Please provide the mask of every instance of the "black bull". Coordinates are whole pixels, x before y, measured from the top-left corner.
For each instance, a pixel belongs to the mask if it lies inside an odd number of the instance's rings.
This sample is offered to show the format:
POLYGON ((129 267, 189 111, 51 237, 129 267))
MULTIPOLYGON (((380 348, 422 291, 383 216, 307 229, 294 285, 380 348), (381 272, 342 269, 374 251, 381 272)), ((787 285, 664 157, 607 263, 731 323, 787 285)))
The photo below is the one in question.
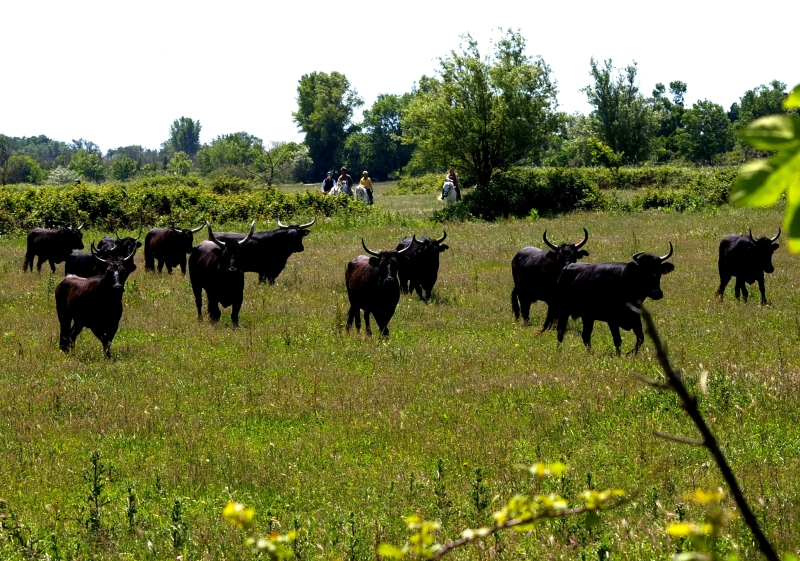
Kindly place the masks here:
POLYGON ((408 249, 404 253, 404 257, 399 263, 398 275, 401 291, 405 293, 416 291, 420 299, 426 300, 431 297, 432 290, 438 278, 439 262, 439 254, 448 249, 448 245, 441 243, 447 238, 447 233, 443 230, 443 237, 436 239, 424 237, 418 239, 406 237, 397 245, 396 250, 408 249))
POLYGON ((640 305, 647 297, 657 301, 664 296, 659 283, 663 275, 674 271, 674 264, 665 262, 673 255, 673 247, 670 241, 670 252, 662 257, 650 254, 636 253, 630 263, 576 263, 566 266, 559 277, 555 304, 550 306, 547 317, 541 331, 549 330, 557 322, 558 341, 562 343, 569 316, 583 319, 582 339, 588 350, 591 346, 591 335, 595 321, 607 322, 611 332, 617 354, 620 354, 621 342, 620 329, 633 330, 636 336, 636 343, 632 352, 636 353, 644 340, 644 336, 640 316, 630 308, 630 304, 640 305))
POLYGON ((103 275, 86 278, 70 275, 66 276, 58 285, 55 292, 56 309, 60 325, 60 349, 67 353, 74 345, 77 337, 84 327, 88 327, 102 343, 106 357, 110 357, 110 346, 118 329, 123 310, 122 299, 124 284, 128 274, 123 264, 126 257, 111 259, 102 259, 96 256, 92 245, 92 258, 103 264, 106 268, 103 275))
POLYGON ((37 271, 40 272, 44 261, 48 261, 52 272, 55 272, 55 264, 65 261, 74 249, 84 249, 81 229, 83 225, 76 227, 64 227, 57 229, 36 228, 30 231, 27 237, 27 248, 23 268, 24 272, 29 268, 33 271, 34 257, 38 256, 37 271))
POLYGON ((557 282, 563 268, 589 255, 588 251, 580 249, 588 242, 588 231, 584 228, 584 239, 576 244, 568 243, 556 245, 550 242, 546 235, 547 229, 543 234, 543 241, 550 249, 544 250, 531 246, 524 247, 516 254, 512 260, 511 266, 514 285, 511 295, 512 310, 517 320, 521 315, 525 323, 528 324, 531 304, 538 301, 543 301, 550 307, 555 299, 557 282))
POLYGON ((348 263, 345 274, 346 284, 350 306, 346 328, 348 332, 354 321, 359 332, 361 324, 359 313, 363 309, 366 333, 371 336, 370 313, 374 316, 381 335, 385 337, 389 335, 388 325, 394 313, 400 297, 400 287, 397 279, 398 259, 408 248, 392 251, 375 252, 367 248, 362 237, 362 247, 372 257, 359 256, 348 263))
POLYGON ((718 267, 720 279, 720 285, 717 291, 718 298, 722 299, 726 287, 732 276, 736 277, 735 290, 735 296, 738 300, 741 292, 746 303, 748 299, 748 291, 744 283, 751 284, 757 281, 761 295, 761 305, 767 304, 765 292, 764 273, 774 273, 774 267, 772 263, 772 254, 780 247, 776 242, 781 232, 780 227, 777 234, 774 238, 762 237, 757 240, 753 238, 752 231, 747 235, 729 235, 720 243, 718 267))
POLYGON ((210 225, 207 223, 209 240, 202 242, 193 248, 189 259, 189 274, 198 314, 198 319, 202 319, 202 291, 206 290, 209 317, 212 322, 218 321, 221 315, 219 305, 232 307, 231 319, 233 326, 238 326, 238 318, 243 300, 244 284, 244 273, 238 263, 247 241, 252 237, 255 225, 253 220, 249 233, 243 240, 237 241, 229 240, 222 242, 216 239, 210 225))
MULTIPOLYGON (((108 259, 119 258, 124 259, 123 264, 129 275, 136 270, 135 258, 135 252, 143 244, 139 240, 141 236, 141 231, 136 238, 130 237, 121 238, 116 233, 116 239, 106 236, 102 238, 95 251, 96 255, 102 259, 108 259)), ((74 252, 65 260, 65 275, 72 274, 86 278, 104 274, 107 267, 104 262, 97 259, 90 253, 80 252, 74 252)))
POLYGON ((172 274, 172 269, 180 266, 181 272, 186 274, 187 254, 191 253, 193 246, 193 234, 201 230, 203 226, 192 229, 183 229, 172 226, 168 228, 152 228, 145 237, 144 249, 145 271, 155 271, 155 261, 158 261, 158 273, 162 272, 164 266, 166 265, 168 273, 172 274))
MULTIPOLYGON (((289 257, 294 253, 304 252, 303 238, 311 233, 308 228, 315 223, 316 217, 311 222, 304 224, 285 225, 278 221, 279 228, 274 230, 254 233, 247 243, 239 262, 241 269, 246 272, 256 272, 259 276, 259 282, 273 284, 285 267, 289 257)), ((240 241, 245 238, 245 234, 231 233, 220 233, 215 236, 219 241, 240 241)))

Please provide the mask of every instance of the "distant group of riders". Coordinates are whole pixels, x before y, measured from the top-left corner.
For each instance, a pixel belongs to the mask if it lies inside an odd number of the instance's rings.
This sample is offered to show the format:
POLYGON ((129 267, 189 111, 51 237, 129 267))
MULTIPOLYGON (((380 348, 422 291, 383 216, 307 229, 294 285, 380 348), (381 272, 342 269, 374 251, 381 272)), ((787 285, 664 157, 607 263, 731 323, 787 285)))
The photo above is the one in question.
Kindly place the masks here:
MULTIPOLYGON (((367 170, 363 171, 355 194, 353 190, 354 180, 345 167, 340 167, 340 174, 337 179, 333 179, 333 172, 329 171, 321 186, 321 193, 335 195, 344 194, 348 196, 354 196, 370 205, 374 204, 374 196, 372 180, 367 170)), ((451 167, 445 176, 440 201, 461 201, 461 191, 459 183, 459 177, 454 168, 451 167)))

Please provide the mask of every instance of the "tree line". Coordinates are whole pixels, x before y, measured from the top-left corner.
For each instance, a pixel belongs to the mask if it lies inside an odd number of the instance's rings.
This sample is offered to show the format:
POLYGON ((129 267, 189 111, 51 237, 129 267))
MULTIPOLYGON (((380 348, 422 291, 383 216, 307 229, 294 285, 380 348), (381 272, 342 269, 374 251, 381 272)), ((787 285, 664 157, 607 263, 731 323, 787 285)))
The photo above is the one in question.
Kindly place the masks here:
POLYGON ((304 142, 267 142, 244 131, 221 135, 206 144, 200 144, 201 122, 184 116, 175 120, 159 150, 135 145, 101 151, 95 143, 82 139, 66 143, 40 136, 17 138, 0 135, 0 183, 67 183, 79 178, 95 182, 166 173, 185 175, 195 172, 205 176, 239 177, 269 184, 277 182, 315 182, 340 166, 359 171, 365 168, 376 181, 435 172, 455 166, 467 180, 485 188, 494 173, 516 165, 574 167, 603 165, 615 171, 624 165, 675 163, 699 165, 734 165, 766 155, 738 140, 738 131, 759 117, 787 112, 781 105, 787 96, 786 84, 775 80, 747 91, 728 109, 710 100, 700 100, 688 107, 684 100, 689 86, 680 80, 657 84, 649 96, 639 89, 636 62, 617 69, 611 60, 590 60, 589 83, 583 90, 592 109, 588 114, 559 112, 556 84, 544 59, 527 54, 525 40, 518 31, 508 30, 497 40, 489 57, 482 54, 476 41, 467 33, 459 47, 440 59, 435 76, 423 76, 404 94, 381 94, 357 123, 353 116, 365 103, 345 75, 336 71, 305 74, 298 80, 297 109, 291 116, 305 136, 304 142))

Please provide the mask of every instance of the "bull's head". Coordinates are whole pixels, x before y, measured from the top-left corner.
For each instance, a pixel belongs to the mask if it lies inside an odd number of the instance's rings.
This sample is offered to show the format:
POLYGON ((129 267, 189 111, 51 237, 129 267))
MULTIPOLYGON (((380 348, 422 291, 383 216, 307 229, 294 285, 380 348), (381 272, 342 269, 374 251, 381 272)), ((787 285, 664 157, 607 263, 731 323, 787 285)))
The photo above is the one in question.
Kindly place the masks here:
POLYGON ((192 229, 182 229, 171 225, 169 229, 180 235, 181 243, 182 250, 186 253, 191 253, 194 244, 193 239, 193 234, 201 230, 205 225, 202 225, 196 228, 192 229))
POLYGON ((65 238, 68 239, 70 249, 82 249, 85 247, 82 240, 83 238, 83 233, 81 230, 85 224, 82 224, 76 227, 66 226, 62 226, 60 230, 65 238))
POLYGON ((300 252, 304 251, 303 238, 304 237, 310 234, 309 227, 315 224, 316 220, 316 216, 311 222, 304 224, 296 224, 286 225, 282 224, 280 220, 277 221, 280 230, 288 231, 289 235, 289 243, 286 248, 292 252, 300 252))
POLYGON ((566 243, 556 245, 549 241, 546 235, 547 229, 543 233, 543 241, 551 250, 547 252, 546 256, 548 263, 553 263, 562 268, 583 258, 588 256, 589 252, 581 249, 588 240, 588 232, 584 226, 584 239, 576 244, 566 243))
POLYGON ((379 272, 378 282, 379 286, 389 283, 397 283, 396 272, 398 268, 398 257, 407 251, 413 244, 418 243, 414 235, 411 243, 403 249, 399 250, 376 252, 369 249, 362 238, 362 245, 365 251, 370 255, 369 264, 374 267, 378 268, 379 272))
POLYGON ((226 267, 228 273, 238 273, 244 275, 240 267, 237 263, 237 259, 241 254, 241 248, 253 237, 255 226, 255 221, 252 221, 249 231, 246 237, 239 241, 231 240, 219 241, 214 235, 210 224, 206 221, 206 225, 208 229, 209 241, 213 242, 218 248, 222 250, 219 256, 223 267, 226 267))
POLYGON ((656 255, 639 252, 632 256, 634 262, 638 267, 636 281, 636 289, 642 300, 648 297, 654 300, 658 300, 663 298, 663 293, 660 287, 660 282, 662 275, 670 273, 674 270, 674 264, 665 262, 673 255, 673 246, 670 240, 669 245, 669 252, 665 255, 660 257, 656 255))
POLYGON ((129 273, 124 264, 128 259, 132 259, 136 251, 136 247, 134 247, 132 252, 126 256, 122 257, 118 256, 114 256, 106 259, 99 257, 96 253, 93 241, 90 246, 91 253, 96 260, 106 266, 105 277, 110 277, 112 281, 111 290, 118 292, 123 292, 125 282, 129 273))
POLYGON ((779 228, 778 232, 774 238, 763 237, 756 240, 752 235, 752 230, 749 231, 749 237, 753 244, 750 249, 755 253, 755 257, 761 269, 767 273, 774 273, 774 268, 772 261, 772 256, 775 250, 779 249, 779 244, 775 243, 781 234, 781 229, 779 228))
POLYGON ((416 245, 416 250, 418 254, 434 256, 450 248, 448 245, 442 243, 447 237, 446 231, 443 230, 443 236, 437 239, 424 238, 421 240, 417 240, 414 238, 409 246, 416 245))

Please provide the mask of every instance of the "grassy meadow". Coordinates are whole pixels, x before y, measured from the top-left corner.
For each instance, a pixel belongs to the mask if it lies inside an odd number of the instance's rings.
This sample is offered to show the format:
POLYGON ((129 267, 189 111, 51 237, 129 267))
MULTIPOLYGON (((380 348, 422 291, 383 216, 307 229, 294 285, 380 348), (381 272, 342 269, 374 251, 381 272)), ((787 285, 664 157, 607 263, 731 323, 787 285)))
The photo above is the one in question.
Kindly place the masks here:
MULTIPOLYGON (((660 376, 648 341, 638 357, 616 357, 607 326, 596 324, 591 354, 584 351, 576 321, 559 349, 554 332, 535 334, 546 313, 542 303, 532 306, 533 328, 514 322, 510 304, 512 256, 524 245, 540 245, 544 228, 552 240, 580 239, 584 225, 589 230, 588 261, 628 260, 637 250, 664 254, 673 241, 675 271, 661 279, 666 298, 648 304, 675 363, 684 368, 689 386, 696 392, 701 371, 708 371, 708 389, 699 402, 766 530, 780 552, 800 552, 800 353, 800 260, 781 247, 774 256, 775 273, 766 278, 768 306, 760 307, 756 284, 749 304, 735 302, 731 283, 722 304, 714 298, 719 239, 732 232, 775 235, 783 210, 722 209, 705 213, 572 214, 552 219, 450 224, 434 298, 427 305, 414 296, 402 296, 387 340, 343 331, 348 309, 344 280, 345 263, 361 253, 361 235, 374 250, 393 248, 406 234, 441 236, 441 227, 425 219, 439 203, 428 195, 380 197, 387 186, 378 186, 376 201, 386 212, 356 221, 321 218, 274 286, 259 285, 255 273, 248 273, 239 330, 231 328, 229 307, 218 325, 198 321, 188 276, 145 274, 142 254, 126 286, 124 315, 107 361, 98 340, 85 329, 70 356, 60 353, 53 292, 63 272, 22 273, 25 236, 0 237, 0 499, 0 559, 249 559, 242 534, 219 519, 222 507, 231 499, 256 507, 258 532, 298 530, 298 559, 374 559, 379 542, 405 543, 403 516, 413 513, 441 522, 440 541, 458 538, 462 529, 486 524, 512 494, 531 490, 531 481, 516 465, 561 460, 571 468, 563 482, 543 485, 572 499, 585 488, 622 487, 634 498, 591 527, 582 516, 544 523, 529 533, 506 535, 452 553, 453 559, 607 559, 667 559, 689 545, 665 536, 669 521, 702 519, 702 512, 683 498, 696 487, 717 488, 722 479, 706 451, 653 437, 653 430, 696 436, 673 396, 645 387, 634 375, 660 376), (90 493, 90 455, 96 449, 109 474, 103 491, 90 493), (100 509, 92 514, 91 495, 100 509)), ((747 529, 736 519, 719 542, 723 552, 749 559, 759 556, 747 529)), ((623 351, 633 347, 634 334, 623 331, 623 351)), ((224 224, 214 229, 244 231, 245 224, 224 224)), ((89 231, 84 243, 101 234, 89 231)))

